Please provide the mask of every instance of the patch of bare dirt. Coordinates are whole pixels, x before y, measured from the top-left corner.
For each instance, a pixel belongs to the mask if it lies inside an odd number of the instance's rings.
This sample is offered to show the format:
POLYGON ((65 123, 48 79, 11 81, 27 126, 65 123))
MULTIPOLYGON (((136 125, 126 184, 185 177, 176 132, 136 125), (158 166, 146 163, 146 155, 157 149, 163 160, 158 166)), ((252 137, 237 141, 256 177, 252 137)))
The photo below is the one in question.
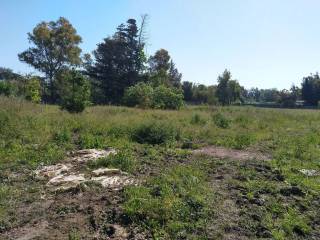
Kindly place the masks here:
POLYGON ((260 160, 269 160, 270 156, 267 155, 260 152, 247 150, 238 150, 232 149, 216 146, 209 146, 199 149, 193 151, 193 153, 198 154, 204 154, 218 158, 223 159, 230 158, 228 159, 241 160, 255 160, 253 159, 260 160))
POLYGON ((136 184, 136 179, 124 172, 118 169, 101 168, 91 171, 85 166, 88 161, 93 161, 111 154, 116 154, 115 150, 111 149, 103 150, 89 149, 77 152, 73 152, 61 163, 49 166, 42 166, 31 174, 27 174, 34 178, 39 184, 41 191, 33 193, 34 202, 22 202, 15 211, 15 217, 19 219, 18 225, 11 228, 4 232, 0 233, 0 239, 15 240, 13 239, 25 240, 48 239, 46 240, 63 239, 69 239, 73 234, 81 239, 96 240, 115 239, 119 240, 128 239, 138 240, 149 239, 148 234, 142 231, 137 227, 133 226, 123 212, 121 205, 123 201, 123 187, 127 185, 136 184))

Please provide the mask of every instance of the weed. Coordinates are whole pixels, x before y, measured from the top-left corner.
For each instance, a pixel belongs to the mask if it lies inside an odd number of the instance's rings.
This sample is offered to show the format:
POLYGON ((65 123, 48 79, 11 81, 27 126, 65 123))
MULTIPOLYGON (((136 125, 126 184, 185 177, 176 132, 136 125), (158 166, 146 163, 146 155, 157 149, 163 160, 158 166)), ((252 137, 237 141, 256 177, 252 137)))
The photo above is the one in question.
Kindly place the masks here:
POLYGON ((230 127, 230 125, 231 121, 225 117, 222 113, 218 113, 214 115, 213 114, 212 118, 214 122, 217 127, 225 129, 230 127))
POLYGON ((179 139, 179 131, 173 126, 169 124, 161 122, 146 122, 148 123, 143 123, 141 124, 133 130, 132 137, 133 140, 139 143, 156 144, 164 144, 174 142, 174 141, 179 139))

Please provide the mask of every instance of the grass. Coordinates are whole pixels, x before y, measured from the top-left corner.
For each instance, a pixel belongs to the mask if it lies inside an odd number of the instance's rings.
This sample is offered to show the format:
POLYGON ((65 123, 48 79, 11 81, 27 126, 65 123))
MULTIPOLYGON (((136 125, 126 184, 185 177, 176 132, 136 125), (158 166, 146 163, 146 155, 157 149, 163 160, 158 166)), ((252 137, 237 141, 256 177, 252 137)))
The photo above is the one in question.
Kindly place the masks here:
MULTIPOLYGON (((234 163, 233 171, 243 178, 234 180, 229 184, 241 186, 242 192, 239 196, 251 201, 257 198, 264 198, 264 204, 257 209, 264 227, 270 231, 274 239, 309 239, 319 233, 317 222, 319 214, 320 176, 305 176, 298 170, 305 169, 312 169, 320 171, 320 112, 313 110, 294 110, 247 107, 216 107, 200 106, 186 107, 178 111, 148 110, 109 106, 97 106, 88 108, 83 113, 74 115, 60 110, 55 106, 37 105, 20 100, 0 97, 0 176, 1 180, 0 191, 0 233, 9 226, 14 227, 14 216, 8 202, 13 199, 16 205, 29 198, 27 194, 39 194, 28 191, 21 184, 31 184, 29 180, 23 183, 14 178, 11 174, 23 174, 43 164, 52 164, 63 160, 68 151, 77 149, 114 147, 119 150, 120 154, 103 159, 89 165, 90 168, 107 167, 116 167, 140 177, 146 182, 138 187, 131 187, 125 190, 124 208, 133 223, 151 231, 155 239, 204 239, 211 221, 209 209, 216 210, 212 203, 216 200, 209 200, 212 194, 208 185, 211 172, 220 168, 213 158, 193 165, 194 160, 188 150, 207 145, 215 145, 238 149, 247 149, 264 152, 273 155, 272 160, 269 164, 271 174, 283 176, 284 182, 268 178, 263 173, 250 166, 245 168, 234 163), (281 196, 281 188, 296 186, 304 192, 304 196, 281 196)), ((249 206, 242 206, 244 223, 248 223, 252 232, 259 227, 249 216, 250 211, 249 206)), ((76 235, 71 234, 69 238, 76 239, 76 235)))

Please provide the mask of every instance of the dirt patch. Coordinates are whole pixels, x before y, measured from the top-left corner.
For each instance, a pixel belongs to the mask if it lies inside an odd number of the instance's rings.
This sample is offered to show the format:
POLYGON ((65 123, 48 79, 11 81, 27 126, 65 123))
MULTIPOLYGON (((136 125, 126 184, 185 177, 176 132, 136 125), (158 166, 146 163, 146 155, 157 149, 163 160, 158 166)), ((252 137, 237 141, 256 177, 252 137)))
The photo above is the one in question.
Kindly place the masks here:
POLYGON ((204 154, 218 158, 222 159, 226 159, 226 158, 230 159, 239 160, 255 160, 253 159, 260 160, 269 160, 270 156, 267 155, 260 152, 251 151, 245 150, 238 150, 221 147, 215 146, 209 146, 199 149, 193 151, 193 153, 198 154, 204 154))
POLYGON ((23 202, 15 210, 15 217, 19 219, 16 225, 0 233, 0 239, 17 239, 21 240, 42 239, 93 239, 97 240, 101 239, 148 239, 147 234, 142 231, 137 227, 132 226, 124 215, 121 206, 123 199, 123 187, 127 185, 137 184, 138 180, 127 173, 118 169, 108 168, 102 168, 94 170, 88 169, 87 162, 118 153, 113 149, 102 150, 92 149, 88 149, 72 152, 63 162, 53 165, 39 167, 36 171, 26 173, 30 178, 35 179, 41 191, 32 193, 33 201, 23 202))

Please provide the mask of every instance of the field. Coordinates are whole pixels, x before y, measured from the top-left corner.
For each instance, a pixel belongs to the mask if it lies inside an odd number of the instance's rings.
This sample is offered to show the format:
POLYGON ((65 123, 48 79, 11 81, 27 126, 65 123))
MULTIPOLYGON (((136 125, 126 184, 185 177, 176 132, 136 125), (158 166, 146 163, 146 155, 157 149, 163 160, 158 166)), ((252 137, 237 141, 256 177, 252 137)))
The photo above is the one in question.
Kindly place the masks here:
POLYGON ((293 110, 246 107, 224 107, 190 106, 178 111, 147 110, 110 106, 98 106, 87 108, 82 114, 71 114, 62 111, 56 106, 37 105, 23 101, 0 97, 0 239, 219 239, 320 239, 320 112, 316 110, 293 110), (83 183, 68 191, 50 191, 46 185, 46 181, 37 179, 34 172, 42 166, 63 163, 71 151, 83 149, 103 149, 114 148, 117 154, 80 165, 77 171, 85 173, 100 167, 118 168, 125 172, 138 183, 119 189, 109 189, 93 183, 83 183))

